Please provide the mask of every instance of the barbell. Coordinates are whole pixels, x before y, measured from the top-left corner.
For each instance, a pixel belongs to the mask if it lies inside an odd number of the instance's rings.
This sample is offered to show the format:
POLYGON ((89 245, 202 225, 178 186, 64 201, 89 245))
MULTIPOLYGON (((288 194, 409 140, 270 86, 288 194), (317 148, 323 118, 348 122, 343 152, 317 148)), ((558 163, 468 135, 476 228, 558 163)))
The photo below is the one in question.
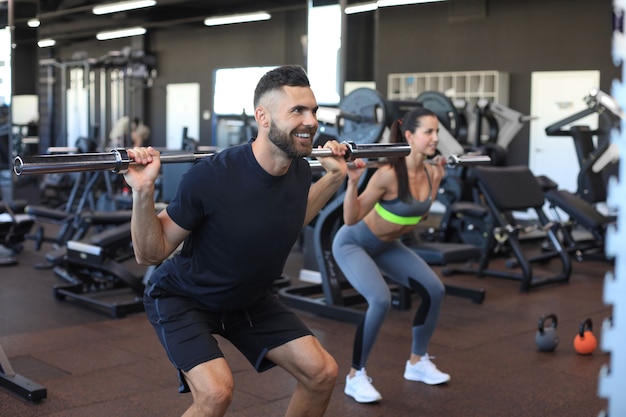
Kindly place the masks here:
MULTIPOLYGON (((108 171, 118 173, 126 170, 134 162, 125 149, 114 149, 107 153, 61 154, 24 157, 17 156, 14 160, 14 165, 13 169, 16 175, 26 175, 58 173, 108 171)), ((411 150, 410 145, 405 143, 395 144, 358 144, 351 142, 343 142, 349 148, 344 159, 351 161, 357 158, 397 157, 407 156, 411 150)), ((212 153, 186 153, 164 154, 160 156, 161 163, 177 163, 194 162, 202 158, 216 154, 212 153)), ((325 148, 312 149, 310 157, 315 158, 332 156, 332 150, 325 148)))
MULTIPOLYGON (((451 168, 458 166, 469 166, 490 164, 491 160, 490 156, 486 155, 460 155, 462 156, 450 155, 446 160, 446 165, 451 168)), ((373 160, 365 162, 365 168, 378 168, 384 164, 384 162, 373 160)), ((312 160, 308 162, 314 172, 323 171, 323 168, 320 162, 312 160)), ((424 163, 432 165, 438 163, 433 159, 426 159, 424 163)), ((348 164, 348 168, 356 168, 350 161, 348 164)))

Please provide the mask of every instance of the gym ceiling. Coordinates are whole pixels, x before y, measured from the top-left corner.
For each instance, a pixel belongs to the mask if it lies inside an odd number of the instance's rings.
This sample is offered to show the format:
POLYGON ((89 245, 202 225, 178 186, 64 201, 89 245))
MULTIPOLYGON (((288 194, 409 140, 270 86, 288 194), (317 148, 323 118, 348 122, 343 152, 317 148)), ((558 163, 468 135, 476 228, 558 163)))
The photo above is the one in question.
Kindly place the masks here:
MULTIPOLYGON (((26 26, 26 22, 36 16, 42 24, 38 29, 38 38, 52 38, 58 41, 73 42, 90 39, 98 32, 138 26, 148 29, 153 28, 163 29, 187 26, 202 26, 204 19, 208 17, 259 11, 275 12, 276 13, 307 8, 308 0, 157 0, 156 6, 105 15, 96 15, 91 11, 95 5, 116 2, 120 0, 102 1, 68 0, 13 0, 15 4, 14 11, 15 27, 26 26)), ((314 0, 315 5, 333 3, 333 0, 314 0)), ((350 1, 346 4, 356 3, 360 0, 350 1)))

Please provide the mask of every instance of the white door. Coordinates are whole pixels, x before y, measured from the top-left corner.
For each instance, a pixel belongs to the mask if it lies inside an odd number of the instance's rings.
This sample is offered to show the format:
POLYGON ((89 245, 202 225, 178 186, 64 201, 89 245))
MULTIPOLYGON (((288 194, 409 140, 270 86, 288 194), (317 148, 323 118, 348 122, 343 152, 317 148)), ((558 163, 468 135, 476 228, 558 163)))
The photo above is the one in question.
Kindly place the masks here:
MULTIPOLYGON (((529 167, 535 175, 545 175, 557 183, 560 188, 575 192, 577 188, 577 177, 580 170, 575 147, 571 136, 547 136, 545 129, 549 126, 588 108, 584 99, 593 87, 599 88, 600 78, 600 71, 564 71, 532 72, 531 77, 531 105, 530 114, 535 118, 530 126, 529 149, 529 167)), ((597 112, 571 123, 574 125, 588 125, 593 131, 598 125, 598 119, 597 112)), ((567 125, 561 129, 568 130, 571 125, 567 125)))
POLYGON ((166 102, 166 148, 177 150, 182 150, 182 146, 183 128, 188 128, 188 137, 195 139, 199 141, 200 101, 200 85, 197 83, 179 83, 175 84, 168 84, 166 88, 167 95, 166 102))

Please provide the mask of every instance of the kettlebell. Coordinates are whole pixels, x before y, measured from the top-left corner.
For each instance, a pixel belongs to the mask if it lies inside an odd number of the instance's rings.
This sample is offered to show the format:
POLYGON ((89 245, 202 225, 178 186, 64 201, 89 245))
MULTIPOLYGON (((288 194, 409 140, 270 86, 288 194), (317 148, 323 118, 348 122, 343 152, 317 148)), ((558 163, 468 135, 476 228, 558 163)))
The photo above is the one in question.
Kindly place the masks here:
POLYGON ((589 355, 596 349, 597 345, 597 341, 596 337, 592 334, 592 321, 589 317, 580 324, 578 333, 575 337, 573 342, 576 352, 582 355, 589 355))
POLYGON ((559 343, 559 338, 556 332, 556 329, 558 322, 557 316, 552 313, 540 317, 538 324, 538 330, 535 337, 535 341, 537 346, 540 351, 547 352, 554 351, 559 343), (547 321, 551 321, 551 325, 547 326, 547 321))

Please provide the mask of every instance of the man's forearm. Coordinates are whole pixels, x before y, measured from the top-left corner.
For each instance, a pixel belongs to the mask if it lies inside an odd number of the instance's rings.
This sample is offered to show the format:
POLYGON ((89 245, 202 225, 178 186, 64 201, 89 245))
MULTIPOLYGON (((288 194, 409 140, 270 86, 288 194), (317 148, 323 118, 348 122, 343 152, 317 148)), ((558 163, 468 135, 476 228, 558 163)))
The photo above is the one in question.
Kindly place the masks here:
POLYGON ((307 210, 304 225, 307 225, 318 213, 336 192, 345 180, 345 174, 341 172, 335 172, 331 173, 327 173, 312 185, 309 191, 307 210))
POLYGON ((163 250, 163 237, 162 226, 157 216, 154 205, 154 190, 145 190, 141 191, 133 191, 133 199, 131 223, 131 234, 136 261, 140 264, 145 265, 152 265, 160 263, 164 257, 160 255, 163 250))

